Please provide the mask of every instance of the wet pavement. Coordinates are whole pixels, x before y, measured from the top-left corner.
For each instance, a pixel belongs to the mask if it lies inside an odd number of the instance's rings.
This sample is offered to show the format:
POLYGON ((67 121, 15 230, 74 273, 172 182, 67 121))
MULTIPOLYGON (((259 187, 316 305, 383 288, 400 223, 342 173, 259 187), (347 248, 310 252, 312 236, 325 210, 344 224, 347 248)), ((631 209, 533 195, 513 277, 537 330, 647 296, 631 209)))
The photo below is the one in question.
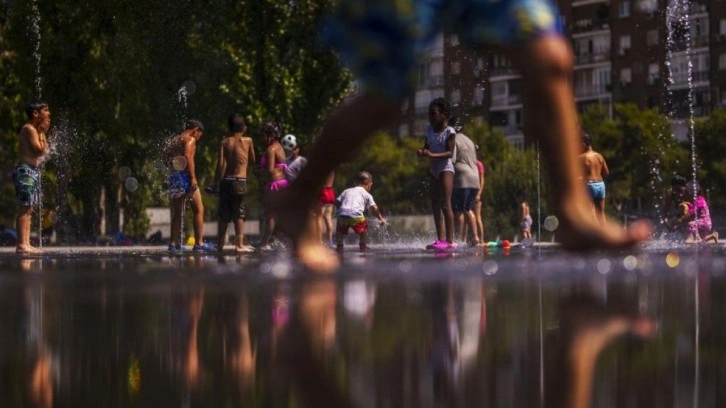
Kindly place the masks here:
POLYGON ((717 407, 726 405, 726 251, 723 246, 680 246, 655 243, 642 251, 575 255, 550 247, 459 251, 455 253, 429 253, 412 244, 361 254, 352 250, 343 254, 343 268, 332 276, 318 276, 304 270, 285 252, 249 255, 185 253, 171 257, 160 247, 92 248, 50 248, 44 257, 23 259, 6 250, 0 254, 0 406, 113 407, 238 407, 531 407, 558 406, 584 398, 596 407, 717 407))

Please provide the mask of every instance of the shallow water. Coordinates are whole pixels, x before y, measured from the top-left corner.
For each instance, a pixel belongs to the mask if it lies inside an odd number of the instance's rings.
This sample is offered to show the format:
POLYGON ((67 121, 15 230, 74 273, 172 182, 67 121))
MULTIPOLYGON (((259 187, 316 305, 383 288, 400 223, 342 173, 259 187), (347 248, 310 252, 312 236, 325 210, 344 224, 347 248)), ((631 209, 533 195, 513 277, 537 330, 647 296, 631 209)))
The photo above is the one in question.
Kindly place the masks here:
POLYGON ((650 316, 656 331, 644 339, 631 334, 611 339, 598 356, 592 378, 593 407, 723 406, 726 399, 726 257, 723 247, 680 247, 653 245, 642 251, 579 256, 552 249, 471 250, 450 254, 432 254, 406 246, 363 255, 346 251, 340 273, 322 278, 304 271, 284 253, 247 256, 167 256, 162 253, 95 253, 71 250, 37 259, 20 259, 11 255, 0 255, 0 405, 14 407, 33 406, 113 407, 117 406, 402 407, 460 406, 525 407, 553 406, 553 400, 572 394, 567 359, 578 335, 587 334, 590 346, 621 322, 634 322, 637 316, 650 316))

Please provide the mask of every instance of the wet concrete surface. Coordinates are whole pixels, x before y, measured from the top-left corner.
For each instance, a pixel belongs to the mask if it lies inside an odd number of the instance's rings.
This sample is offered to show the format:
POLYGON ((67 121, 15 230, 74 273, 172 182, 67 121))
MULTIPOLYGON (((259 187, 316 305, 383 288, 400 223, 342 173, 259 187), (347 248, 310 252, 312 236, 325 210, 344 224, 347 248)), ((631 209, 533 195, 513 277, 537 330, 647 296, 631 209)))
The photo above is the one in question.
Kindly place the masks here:
POLYGON ((636 406, 724 406, 726 399, 726 254, 722 246, 676 246, 660 243, 633 251, 573 255, 555 247, 463 250, 453 253, 430 253, 415 245, 390 247, 363 254, 346 250, 339 273, 321 277, 301 268, 287 251, 251 255, 182 253, 170 257, 162 247, 47 248, 42 258, 22 258, 7 250, 0 252, 0 406, 117 407, 135 406, 366 407, 527 407, 562 406, 584 394, 595 407, 636 406))

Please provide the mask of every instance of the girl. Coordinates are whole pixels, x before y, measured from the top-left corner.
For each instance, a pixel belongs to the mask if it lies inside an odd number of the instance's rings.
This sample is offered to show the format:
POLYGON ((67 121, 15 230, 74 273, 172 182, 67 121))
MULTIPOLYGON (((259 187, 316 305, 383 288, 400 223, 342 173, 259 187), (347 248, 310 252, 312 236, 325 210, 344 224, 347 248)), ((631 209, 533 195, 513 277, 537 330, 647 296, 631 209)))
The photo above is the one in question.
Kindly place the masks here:
POLYGON ((426 141, 423 149, 418 150, 419 157, 428 157, 430 161, 430 193, 432 209, 437 236, 437 240, 427 246, 427 249, 443 250, 456 248, 453 238, 454 217, 451 204, 454 176, 454 167, 451 159, 454 151, 456 131, 447 124, 450 117, 450 104, 445 98, 436 98, 429 105, 429 118, 430 124, 426 129, 426 141))

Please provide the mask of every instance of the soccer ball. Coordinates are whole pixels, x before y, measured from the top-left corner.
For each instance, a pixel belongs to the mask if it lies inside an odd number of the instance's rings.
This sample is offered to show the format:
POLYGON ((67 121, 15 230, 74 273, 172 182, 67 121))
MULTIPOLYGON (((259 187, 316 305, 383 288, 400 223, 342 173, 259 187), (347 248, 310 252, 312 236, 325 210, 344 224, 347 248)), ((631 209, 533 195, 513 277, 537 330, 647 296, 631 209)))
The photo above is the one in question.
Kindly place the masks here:
POLYGON ((281 139, 281 143, 284 149, 290 151, 294 149, 297 145, 296 137, 295 136, 291 134, 287 134, 281 139))

